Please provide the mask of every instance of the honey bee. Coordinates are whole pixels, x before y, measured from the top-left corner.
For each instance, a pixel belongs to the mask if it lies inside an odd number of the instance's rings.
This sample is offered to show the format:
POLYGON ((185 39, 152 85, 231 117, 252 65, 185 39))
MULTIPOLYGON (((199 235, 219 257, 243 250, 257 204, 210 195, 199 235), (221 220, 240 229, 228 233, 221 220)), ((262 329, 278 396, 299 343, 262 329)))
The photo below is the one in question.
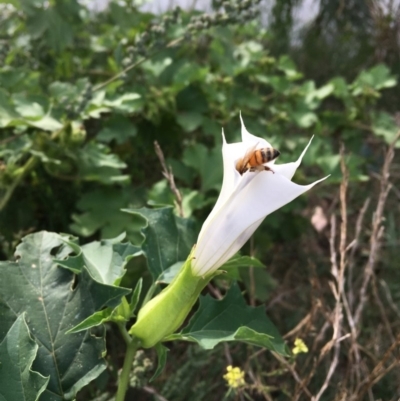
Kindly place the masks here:
POLYGON ((242 176, 247 170, 254 171, 262 171, 262 170, 274 172, 270 167, 263 165, 277 158, 281 154, 278 150, 271 147, 256 149, 257 143, 254 146, 247 150, 243 158, 239 159, 236 164, 236 169, 242 176))

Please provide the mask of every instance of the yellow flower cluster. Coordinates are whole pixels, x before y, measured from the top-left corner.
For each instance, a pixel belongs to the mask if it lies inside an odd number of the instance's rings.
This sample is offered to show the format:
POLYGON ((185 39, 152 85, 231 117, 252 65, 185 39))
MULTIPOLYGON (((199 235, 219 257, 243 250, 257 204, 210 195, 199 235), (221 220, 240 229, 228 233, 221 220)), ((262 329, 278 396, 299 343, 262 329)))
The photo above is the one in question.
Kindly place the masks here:
POLYGON ((306 353, 308 352, 308 348, 302 339, 298 338, 296 338, 294 342, 294 347, 292 350, 293 354, 296 355, 300 353, 306 353))
POLYGON ((227 372, 223 377, 227 382, 229 387, 235 389, 237 388, 245 385, 245 381, 244 378, 245 372, 243 371, 238 367, 232 367, 230 364, 227 368, 227 372))

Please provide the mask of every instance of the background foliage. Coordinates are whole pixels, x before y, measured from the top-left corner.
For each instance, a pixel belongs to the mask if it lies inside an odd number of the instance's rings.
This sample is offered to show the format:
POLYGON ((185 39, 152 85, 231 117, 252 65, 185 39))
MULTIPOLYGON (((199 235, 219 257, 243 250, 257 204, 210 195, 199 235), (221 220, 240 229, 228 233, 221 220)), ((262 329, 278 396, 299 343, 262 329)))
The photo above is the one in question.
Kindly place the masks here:
MULTIPOLYGON (((312 135, 316 136, 294 181, 305 184, 330 173, 331 177, 324 185, 268 217, 242 252, 258 258, 268 269, 239 267, 236 274, 252 306, 265 304, 273 322, 291 345, 298 335, 310 346, 309 356, 301 355, 289 365, 277 357, 254 356, 257 349, 249 345, 218 346, 208 355, 193 345, 174 345, 170 352, 166 372, 150 385, 141 380, 135 381, 135 394, 142 399, 157 399, 157 393, 170 400, 222 398, 227 389, 221 378, 226 365, 233 362, 246 370, 248 385, 245 391, 255 399, 311 399, 306 391, 317 394, 334 359, 328 346, 332 328, 325 325, 336 305, 328 283, 332 281, 331 217, 339 214, 339 185, 342 181, 339 148, 344 143, 349 181, 347 200, 348 243, 355 236, 358 244, 348 263, 352 268, 345 288, 355 301, 349 308, 355 311, 361 293, 363 272, 371 252, 372 214, 378 200, 385 151, 397 134, 398 76, 398 9, 375 1, 320 1, 318 15, 307 27, 296 28, 295 11, 301 2, 292 0, 278 1, 267 14, 264 3, 214 1, 211 14, 173 9, 160 16, 141 11, 131 2, 112 1, 104 11, 96 13, 74 0, 30 1, 0 2, 0 253, 2 259, 12 259, 17 244, 29 233, 44 230, 78 235, 82 244, 116 237, 125 231, 133 252, 144 251, 128 263, 122 287, 133 288, 142 275, 146 289, 174 260, 165 255, 165 266, 159 268, 148 259, 149 272, 146 268, 146 246, 140 247, 144 235, 151 235, 152 228, 141 208, 173 205, 175 214, 180 214, 152 144, 158 141, 182 195, 182 207, 188 250, 217 197, 222 177, 221 148, 221 126, 230 143, 239 139, 239 111, 251 133, 268 138, 281 152, 280 162, 296 159, 312 135), (364 199, 371 198, 360 233, 356 229, 364 199), (307 391, 294 380, 293 368, 307 381, 307 391), (312 361, 318 360, 324 369, 316 371, 312 361), (128 207, 143 213, 124 213, 128 207)), ((383 248, 374 269, 374 283, 357 337, 342 346, 341 367, 335 374, 324 396, 330 399, 353 396, 357 399, 397 399, 400 395, 398 371, 389 369, 391 361, 385 354, 397 339, 400 296, 398 258, 400 212, 399 207, 399 163, 395 156, 390 179, 392 186, 383 212, 385 231, 379 238, 383 248), (352 360, 355 344, 363 350, 357 361, 352 360), (381 360, 387 370, 375 371, 381 360), (348 372, 352 379, 342 381, 348 372)), ((103 373, 108 380, 98 380, 78 394, 78 399, 91 399, 114 388, 117 367, 121 365, 121 350, 114 344, 120 333, 111 328, 107 329, 109 362, 116 367, 103 373)), ((32 352, 35 348, 24 331, 35 326, 18 319, 11 330, 20 330, 19 341, 32 352)), ((214 297, 226 291, 226 282, 214 281, 214 297)), ((179 218, 158 208, 165 219, 176 219, 179 231, 179 218)), ((108 296, 97 305, 116 307, 108 296)), ((103 332, 94 340, 101 349, 103 332)), ((175 261, 184 260, 186 247, 175 261)), ((342 334, 351 333, 350 321, 342 334)), ((113 280, 100 285, 114 285, 113 280)), ((94 312, 86 311, 82 319, 94 312)))

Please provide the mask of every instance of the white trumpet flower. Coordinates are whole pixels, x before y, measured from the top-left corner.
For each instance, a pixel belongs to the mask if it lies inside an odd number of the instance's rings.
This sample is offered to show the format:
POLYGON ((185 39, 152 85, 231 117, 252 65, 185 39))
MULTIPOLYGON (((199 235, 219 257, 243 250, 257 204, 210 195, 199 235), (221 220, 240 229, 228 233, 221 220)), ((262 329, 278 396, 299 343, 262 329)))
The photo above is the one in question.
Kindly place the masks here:
POLYGON ((247 241, 262 222, 266 216, 287 204, 316 185, 327 177, 305 186, 295 184, 291 180, 300 164, 305 153, 310 145, 312 138, 296 162, 277 165, 274 160, 264 165, 270 167, 272 171, 247 171, 241 175, 236 169, 236 164, 239 159, 243 158, 247 151, 255 147, 259 149, 272 147, 265 139, 249 134, 240 116, 242 142, 228 144, 222 132, 223 142, 222 150, 224 171, 221 192, 214 208, 202 226, 193 255, 192 270, 194 275, 204 277, 210 275, 231 258, 247 241))

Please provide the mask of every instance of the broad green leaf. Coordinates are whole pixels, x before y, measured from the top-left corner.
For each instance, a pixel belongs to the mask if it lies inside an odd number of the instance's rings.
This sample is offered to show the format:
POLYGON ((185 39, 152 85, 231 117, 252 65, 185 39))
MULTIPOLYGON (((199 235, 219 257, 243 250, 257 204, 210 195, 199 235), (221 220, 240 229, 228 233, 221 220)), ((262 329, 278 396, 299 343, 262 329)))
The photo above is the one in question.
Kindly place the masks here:
POLYGON ((81 214, 76 213, 72 215, 74 223, 70 225, 71 230, 81 236, 87 237, 92 235, 99 230, 102 238, 109 238, 114 237, 122 232, 126 232, 129 240, 138 243, 142 240, 140 229, 144 225, 144 220, 138 216, 127 216, 126 213, 121 212, 121 209, 128 206, 131 201, 135 198, 135 193, 128 188, 104 187, 85 193, 76 205, 81 214))
POLYGON ((37 401, 45 389, 50 377, 44 377, 39 373, 31 369, 38 350, 38 346, 34 340, 30 337, 28 328, 24 319, 24 314, 21 314, 15 322, 0 345, 0 399, 3 401, 37 401))
POLYGON ((45 109, 47 109, 46 98, 41 96, 28 95, 24 94, 19 94, 19 93, 12 96, 12 99, 15 106, 15 110, 24 118, 35 118, 39 119, 43 117, 46 113, 45 114, 45 109))
POLYGON ((285 73, 286 77, 292 80, 300 79, 303 75, 298 71, 297 70, 295 63, 291 60, 289 56, 285 55, 280 57, 278 62, 277 65, 278 69, 279 69, 285 73))
POLYGON ((181 64, 178 69, 174 71, 174 75, 173 82, 181 87, 186 87, 193 82, 197 81, 201 81, 206 75, 208 71, 208 67, 204 67, 190 61, 186 61, 181 64))
POLYGON ((371 92, 371 89, 377 91, 387 88, 395 86, 397 82, 394 76, 390 75, 390 71, 388 67, 382 64, 378 64, 380 65, 375 66, 368 70, 361 71, 352 84, 353 91, 353 95, 357 96, 361 94, 369 94, 378 97, 380 93, 376 92, 371 92))
POLYGON ((79 273, 84 265, 93 279, 102 284, 113 285, 119 285, 122 278, 125 273, 125 266, 132 257, 140 255, 141 251, 140 247, 134 246, 128 242, 122 244, 122 240, 126 237, 124 233, 115 238, 107 240, 95 241, 80 247, 69 240, 67 242, 74 250, 78 254, 63 260, 55 260, 62 266, 68 268, 75 273, 79 273))
POLYGON ((189 112, 182 112, 177 115, 177 121, 180 126, 187 132, 191 132, 198 128, 202 124, 203 120, 203 115, 197 112, 193 112, 187 111, 189 112))
POLYGON ((201 190, 204 192, 211 189, 219 190, 222 182, 222 157, 221 150, 219 147, 209 150, 202 144, 197 144, 187 148, 184 153, 183 158, 183 162, 187 165, 195 169, 199 173, 201 180, 201 190))
POLYGON ((54 260, 61 260, 68 256, 72 251, 61 236, 46 231, 26 236, 16 250, 17 262, 0 262, 0 302, 13 312, 16 317, 25 312, 28 326, 33 338, 38 340, 39 350, 32 369, 46 376, 50 376, 49 384, 41 397, 41 401, 60 401, 66 399, 72 399, 79 390, 96 377, 106 368, 102 358, 105 348, 104 338, 92 336, 88 332, 66 335, 67 331, 95 312, 107 306, 114 307, 119 304, 122 296, 127 294, 130 290, 100 284, 93 280, 85 268, 77 278, 69 270, 60 268, 54 260))
POLYGON ((114 140, 119 144, 125 143, 129 138, 136 136, 137 133, 137 129, 132 123, 129 119, 124 116, 120 115, 115 115, 109 119, 102 129, 97 135, 98 140, 104 142, 110 142, 114 140))
POLYGON ((131 113, 137 110, 140 103, 138 101, 141 96, 136 93, 124 93, 124 94, 116 96, 111 99, 105 99, 103 103, 105 107, 108 107, 113 110, 123 112, 131 113))
POLYGON ((4 304, 0 301, 0 314, 1 318, 0 331, 0 342, 5 338, 10 328, 11 328, 15 321, 15 315, 12 310, 11 310, 4 304))
POLYGON ((188 324, 180 333, 172 335, 165 340, 182 340, 195 342, 205 349, 211 349, 221 342, 230 341, 240 341, 266 348, 277 352, 283 355, 287 355, 285 344, 273 323, 269 319, 266 315, 264 306, 254 308, 247 305, 237 285, 238 284, 234 284, 222 300, 215 300, 208 295, 204 297, 200 297, 200 304, 199 308, 193 316, 188 324))
POLYGON ((372 83, 375 88, 375 89, 380 90, 380 89, 392 87, 396 85, 397 81, 395 77, 391 75, 390 70, 387 66, 383 64, 380 64, 373 67, 369 70, 369 73, 372 78, 372 83))
POLYGON ((341 77, 333 77, 329 82, 333 87, 333 95, 334 95, 345 100, 347 100, 350 96, 350 94, 348 86, 345 80, 341 77))
POLYGON ((172 63, 172 60, 169 56, 158 61, 151 60, 147 60, 142 64, 142 68, 152 73, 155 77, 159 77, 162 72, 172 63))
POLYGON ((139 215, 146 219, 147 225, 140 230, 145 238, 142 245, 142 249, 146 256, 149 269, 155 281, 162 273, 162 272, 174 264, 179 261, 186 260, 195 241, 195 237, 194 224, 192 220, 178 217, 174 215, 172 207, 164 207, 166 208, 154 209, 143 208, 139 209, 122 209, 128 213, 139 215))
MULTIPOLYGON (((2 88, 0 86, 0 127, 5 127, 11 123, 13 121, 21 118, 19 114, 15 111, 14 106, 11 102, 9 93, 2 88)), ((1 81, 1 74, 0 76, 0 83, 1 81)))
MULTIPOLYGON (((375 135, 383 137, 386 143, 390 144, 392 143, 400 128, 396 123, 394 117, 387 113, 384 112, 372 113, 372 128, 375 135)), ((396 147, 400 147, 400 143, 398 143, 396 147)))
POLYGON ((126 164, 119 159, 117 155, 111 154, 109 148, 102 144, 93 142, 91 142, 77 152, 77 163, 82 179, 89 181, 97 181, 106 184, 121 183, 125 183, 129 182, 129 176, 125 175, 122 175, 120 170, 126 167, 126 164))
POLYGON ((45 115, 44 117, 38 120, 33 120, 25 119, 26 123, 37 128, 47 131, 53 131, 61 129, 63 126, 61 123, 51 116, 49 115, 45 115))
POLYGON ((150 382, 154 381, 162 372, 164 369, 166 362, 167 358, 167 354, 169 351, 169 349, 160 343, 157 343, 155 347, 157 354, 158 361, 157 368, 154 374, 150 380, 150 382))
POLYGON ((78 96, 80 90, 78 87, 67 82, 62 82, 56 81, 51 84, 48 89, 49 89, 50 95, 61 102, 64 98, 73 99, 78 96))
POLYGON ((318 157, 316 161, 321 168, 322 168, 324 172, 331 173, 336 169, 337 169, 340 163, 340 155, 326 155, 324 156, 318 157))
POLYGON ((321 100, 329 96, 334 90, 335 89, 333 84, 331 83, 329 83, 315 90, 314 95, 317 98, 321 100))
POLYGON ((96 312, 74 327, 67 332, 67 334, 72 333, 76 333, 82 331, 87 330, 93 327, 98 326, 107 322, 126 323, 130 318, 134 316, 134 310, 138 301, 140 293, 142 279, 140 279, 132 297, 135 297, 135 300, 131 299, 133 300, 129 304, 125 297, 122 297, 121 303, 116 307, 114 309, 109 307, 100 311, 96 312))
POLYGON ((243 267, 238 269, 239 276, 248 292, 252 294, 258 300, 263 303, 267 301, 271 295, 272 291, 276 289, 277 285, 276 281, 270 274, 266 269, 250 269, 246 267, 243 267))

